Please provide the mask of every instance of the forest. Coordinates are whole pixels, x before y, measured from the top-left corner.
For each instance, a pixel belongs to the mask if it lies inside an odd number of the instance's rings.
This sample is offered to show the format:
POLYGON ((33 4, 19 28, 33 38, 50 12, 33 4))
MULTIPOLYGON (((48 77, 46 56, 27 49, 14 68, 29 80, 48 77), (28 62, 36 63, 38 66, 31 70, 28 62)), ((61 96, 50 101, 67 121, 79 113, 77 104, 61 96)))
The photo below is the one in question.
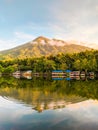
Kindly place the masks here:
POLYGON ((18 58, 10 59, 0 60, 0 72, 3 73, 12 73, 18 70, 24 71, 28 70, 32 70, 32 72, 47 72, 47 73, 52 71, 53 70, 64 70, 68 69, 73 70, 78 70, 82 71, 83 70, 87 72, 88 71, 98 71, 98 51, 96 50, 90 50, 92 51, 87 51, 78 53, 68 54, 60 53, 54 56, 54 55, 45 56, 39 57, 33 57, 27 58, 29 57, 24 58, 20 57, 22 58, 18 58))

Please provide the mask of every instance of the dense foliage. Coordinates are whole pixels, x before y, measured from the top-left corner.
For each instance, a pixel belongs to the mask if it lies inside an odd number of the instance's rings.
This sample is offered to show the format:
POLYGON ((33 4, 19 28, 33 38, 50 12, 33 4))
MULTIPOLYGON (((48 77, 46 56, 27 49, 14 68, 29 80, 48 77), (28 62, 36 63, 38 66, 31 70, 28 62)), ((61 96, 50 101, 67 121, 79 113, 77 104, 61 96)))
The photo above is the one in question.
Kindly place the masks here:
POLYGON ((43 56, 39 58, 31 57, 29 58, 27 57, 23 59, 15 58, 17 59, 10 59, 12 60, 7 59, 2 61, 1 59, 0 64, 0 72, 5 73, 11 73, 17 70, 32 70, 34 72, 51 72, 53 70, 67 70, 65 69, 77 70, 94 71, 98 71, 98 51, 91 50, 93 51, 88 51, 77 53, 71 54, 67 54, 59 53, 59 54, 55 56, 51 55, 47 56, 43 56))

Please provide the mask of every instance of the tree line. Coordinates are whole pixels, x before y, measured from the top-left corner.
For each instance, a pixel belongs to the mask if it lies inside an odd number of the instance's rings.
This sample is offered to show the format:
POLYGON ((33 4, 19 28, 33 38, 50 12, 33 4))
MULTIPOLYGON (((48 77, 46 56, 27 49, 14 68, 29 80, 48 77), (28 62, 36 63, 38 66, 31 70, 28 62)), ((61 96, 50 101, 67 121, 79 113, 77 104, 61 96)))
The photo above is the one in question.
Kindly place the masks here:
POLYGON ((64 70, 68 69, 75 70, 81 70, 79 71, 85 70, 86 72, 89 71, 98 71, 98 51, 96 50, 90 50, 92 51, 88 51, 77 53, 70 54, 58 53, 60 54, 53 56, 55 55, 44 56, 37 58, 39 57, 34 57, 28 58, 26 55, 26 58, 22 59, 23 58, 19 58, 8 60, 7 59, 3 60, 0 61, 0 72, 3 73, 11 73, 16 71, 17 70, 25 71, 28 70, 32 70, 32 72, 51 72, 53 70, 64 70))

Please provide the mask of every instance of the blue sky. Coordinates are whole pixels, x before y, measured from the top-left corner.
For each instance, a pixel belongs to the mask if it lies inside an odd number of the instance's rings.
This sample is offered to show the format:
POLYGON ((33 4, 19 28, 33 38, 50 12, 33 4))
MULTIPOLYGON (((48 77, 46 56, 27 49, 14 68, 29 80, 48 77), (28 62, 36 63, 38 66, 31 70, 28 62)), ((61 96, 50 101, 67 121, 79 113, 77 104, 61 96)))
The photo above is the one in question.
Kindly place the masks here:
POLYGON ((87 43, 82 45, 84 45, 97 48, 98 40, 98 0, 0 0, 0 50, 2 50, 14 47, 32 40, 37 37, 40 36, 45 36, 51 38, 56 38, 65 40, 69 41, 72 40, 85 42, 87 43))

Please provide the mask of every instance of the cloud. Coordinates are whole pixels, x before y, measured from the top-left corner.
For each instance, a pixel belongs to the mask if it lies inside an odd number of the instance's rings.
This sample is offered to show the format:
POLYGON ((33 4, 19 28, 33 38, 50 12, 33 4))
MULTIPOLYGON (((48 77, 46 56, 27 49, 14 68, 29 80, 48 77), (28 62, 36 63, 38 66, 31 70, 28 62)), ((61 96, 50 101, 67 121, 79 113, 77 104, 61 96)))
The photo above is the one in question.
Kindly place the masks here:
POLYGON ((98 12, 98 5, 95 6, 95 11, 98 12))
POLYGON ((8 40, 0 39, 0 51, 3 50, 12 48, 16 46, 17 41, 14 39, 8 40))
POLYGON ((98 106, 98 101, 96 100, 88 100, 74 104, 71 104, 66 107, 70 114, 71 112, 74 116, 74 118, 77 118, 75 119, 80 120, 80 123, 87 122, 85 121, 90 122, 94 123, 97 122, 98 118, 97 114, 98 114, 97 108, 98 106), (77 116, 75 116, 76 114, 77 112, 77 116), (84 120, 84 118, 86 119, 88 120, 84 120))
POLYGON ((22 32, 14 32, 16 38, 19 39, 23 39, 24 41, 29 40, 31 40, 35 38, 33 35, 22 32))
POLYGON ((2 108, 2 111, 0 119, 0 123, 3 122, 1 123, 8 121, 8 120, 12 122, 16 121, 23 117, 23 116, 30 115, 35 112, 33 111, 35 110, 32 110, 30 106, 26 104, 27 105, 23 104, 17 100, 12 98, 4 98, 0 96, 0 111, 2 108), (10 115, 10 120, 9 118, 10 115))
POLYGON ((0 50, 3 50, 13 48, 22 44, 24 44, 29 41, 33 40, 35 37, 34 35, 33 37, 33 35, 22 32, 14 32, 14 34, 13 38, 9 39, 4 39, 0 38, 0 50))
MULTIPOLYGON (((26 23, 18 26, 19 31, 15 30, 13 38, 11 37, 10 39, 4 40, 1 39, 1 42, 6 44, 3 45, 7 46, 6 42, 7 43, 8 42, 9 43, 8 47, 12 42, 12 48, 15 44, 15 46, 22 44, 31 40, 38 36, 43 35, 47 37, 50 37, 65 40, 72 40, 79 41, 80 44, 80 41, 85 42, 87 43, 82 45, 93 47, 95 48, 97 47, 98 49, 98 35, 97 37, 98 31, 97 32, 98 26, 98 1, 96 0, 95 1, 91 0, 62 0, 62 2, 59 0, 53 0, 55 1, 50 1, 48 5, 46 1, 46 5, 45 7, 46 11, 44 15, 41 14, 39 19, 39 14, 41 13, 36 12, 36 17, 32 17, 34 18, 29 20, 26 23), (33 35, 30 34, 32 33, 33 35), (46 8, 47 6, 47 10, 46 8)), ((4 21, 3 17, 0 17, 0 18, 3 24, 4 22, 4 21)), ((15 0, 5 0, 11 2, 15 0)), ((40 7, 42 8, 42 4, 40 7)), ((33 9, 32 12, 34 12, 33 9)))
POLYGON ((52 17, 54 21, 55 22, 50 22, 50 28, 53 32, 53 37, 62 39, 67 40, 74 40, 79 41, 86 42, 85 46, 91 47, 98 48, 98 36, 97 38, 98 30, 98 16, 97 18, 98 12, 98 1, 87 0, 83 1, 79 0, 72 0, 66 1, 68 0, 62 0, 62 2, 56 2, 56 0, 55 1, 53 5, 52 5, 50 10, 52 17))
POLYGON ((93 48, 98 49, 98 39, 97 37, 98 31, 97 27, 98 29, 98 25, 95 25, 91 27, 87 26, 82 26, 82 25, 77 27, 73 27, 75 28, 68 30, 66 27, 66 29, 59 25, 51 25, 50 29, 51 28, 53 29, 53 33, 55 34, 53 34, 55 38, 62 39, 66 41, 77 41, 73 43, 78 44, 85 46, 93 48))

